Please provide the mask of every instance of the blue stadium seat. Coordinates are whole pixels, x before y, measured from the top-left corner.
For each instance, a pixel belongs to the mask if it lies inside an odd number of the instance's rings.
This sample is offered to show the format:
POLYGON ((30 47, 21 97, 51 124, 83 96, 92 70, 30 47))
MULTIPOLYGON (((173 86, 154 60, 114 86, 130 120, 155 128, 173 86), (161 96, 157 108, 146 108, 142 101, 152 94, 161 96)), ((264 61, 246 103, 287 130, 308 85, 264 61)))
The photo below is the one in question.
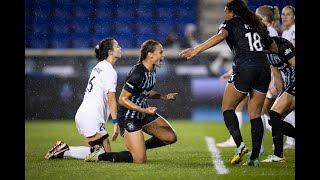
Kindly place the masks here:
POLYGON ((171 0, 159 0, 157 6, 158 4, 158 8, 163 8, 161 7, 166 8, 167 8, 168 11, 173 11, 175 7, 175 1, 171 0))
POLYGON ((51 41, 51 42, 52 47, 50 48, 70 48, 70 38, 71 38, 70 34, 66 33, 60 33, 58 34, 52 34, 51 41))
POLYGON ((126 10, 132 9, 133 6, 134 8, 134 2, 131 0, 117 0, 116 3, 117 9, 121 8, 128 9, 126 10))
POLYGON ((73 27, 75 32, 83 33, 87 33, 90 32, 91 24, 91 19, 81 18, 80 17, 76 19, 75 20, 72 26, 73 27))
POLYGON ((32 32, 30 36, 30 48, 48 48, 48 35, 44 33, 38 32, 32 32))
POLYGON ((69 24, 64 24, 60 23, 58 24, 54 24, 54 26, 52 28, 52 33, 62 34, 66 34, 69 33, 70 29, 69 28, 69 24))
POLYGON ((120 21, 124 22, 128 22, 132 21, 134 17, 134 13, 133 9, 119 8, 117 8, 116 13, 116 21, 120 20, 120 21))
POLYGON ((156 36, 165 37, 170 33, 168 32, 170 32, 175 28, 174 24, 168 24, 162 23, 164 24, 158 24, 157 29, 158 27, 158 35, 156 36))
POLYGON ((86 7, 76 6, 75 10, 75 14, 76 18, 91 18, 91 16, 93 12, 92 8, 90 7, 92 6, 86 7))
POLYGON ((73 40, 73 48, 91 48, 90 44, 89 44, 91 40, 91 34, 89 33, 84 33, 82 34, 78 33, 74 35, 73 40))
POLYGON ((112 9, 98 8, 96 8, 95 11, 96 14, 96 18, 106 18, 111 19, 112 17, 112 9))
POLYGON ((66 9, 67 8, 60 7, 59 9, 58 6, 55 10, 54 17, 52 19, 53 24, 58 24, 62 23, 67 25, 68 24, 70 23, 72 19, 71 15, 71 11, 66 9))
POLYGON ((133 34, 131 33, 117 33, 115 36, 115 38, 118 42, 121 48, 125 49, 126 48, 133 48, 133 43, 134 39, 133 38, 133 34))
POLYGON ((110 21, 111 22, 106 22, 100 23, 98 22, 94 24, 95 34, 111 34, 112 28, 112 22, 110 21))
POLYGON ((181 23, 185 24, 186 23, 195 23, 196 25, 196 16, 197 18, 196 10, 194 9, 189 10, 181 8, 179 11, 179 17, 178 22, 181 23))
POLYGON ((112 1, 100 0, 96 0, 96 9, 103 9, 107 11, 111 11, 113 7, 113 5, 112 1))

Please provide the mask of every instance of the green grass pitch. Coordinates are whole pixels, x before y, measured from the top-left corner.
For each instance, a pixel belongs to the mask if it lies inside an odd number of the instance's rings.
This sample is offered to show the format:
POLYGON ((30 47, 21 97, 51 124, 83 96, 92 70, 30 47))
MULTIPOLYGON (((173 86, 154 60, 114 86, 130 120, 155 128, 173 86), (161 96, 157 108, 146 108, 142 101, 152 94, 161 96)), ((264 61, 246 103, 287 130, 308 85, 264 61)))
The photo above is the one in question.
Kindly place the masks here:
MULTIPOLYGON (((287 162, 277 163, 260 163, 260 167, 242 166, 242 163, 247 160, 250 156, 244 156, 243 161, 237 165, 231 165, 230 161, 234 154, 235 148, 217 148, 220 153, 221 160, 228 171, 226 174, 218 174, 206 141, 206 137, 210 137, 214 139, 216 143, 226 140, 230 136, 223 121, 199 122, 193 122, 189 120, 168 120, 176 131, 178 136, 178 141, 174 144, 168 146, 147 150, 147 163, 143 164, 100 162, 85 162, 81 160, 64 158, 60 159, 45 160, 44 157, 47 152, 58 140, 62 140, 70 146, 81 146, 85 145, 83 141, 78 133, 73 120, 25 120, 25 179, 30 180, 43 180, 58 179, 69 180, 78 179, 76 180, 88 179, 95 180, 110 179, 114 180, 119 179, 149 179, 147 180, 158 179, 165 180, 170 179, 193 180, 197 179, 202 180, 208 179, 219 180, 240 179, 249 180, 264 179, 295 180, 295 150, 289 149, 284 150, 284 155, 287 162)), ((259 157, 259 161, 265 159, 268 155, 273 153, 271 132, 267 131, 265 141, 265 154, 259 157)), ((244 121, 242 129, 242 133, 244 141, 251 149, 250 125, 248 121, 244 121)), ((123 139, 120 135, 115 142, 111 142, 112 150, 117 151, 126 150, 123 139)), ((108 121, 107 126, 107 131, 112 135, 112 123, 108 121)), ((144 138, 148 138, 147 134, 144 138)))

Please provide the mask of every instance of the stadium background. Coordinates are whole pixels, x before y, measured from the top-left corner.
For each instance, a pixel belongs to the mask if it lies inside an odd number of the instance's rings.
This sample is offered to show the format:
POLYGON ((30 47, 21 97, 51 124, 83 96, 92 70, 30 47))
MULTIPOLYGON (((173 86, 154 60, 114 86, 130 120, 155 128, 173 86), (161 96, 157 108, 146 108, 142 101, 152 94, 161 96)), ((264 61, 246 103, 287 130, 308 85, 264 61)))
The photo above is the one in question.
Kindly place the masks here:
MULTIPOLYGON (((83 98, 84 92, 91 69, 96 63, 93 52, 93 48, 103 37, 114 37, 119 43, 122 48, 122 58, 116 62, 115 67, 118 73, 118 80, 117 97, 121 89, 126 75, 130 68, 137 62, 141 43, 150 38, 162 42, 171 30, 177 32, 180 40, 183 36, 185 24, 191 23, 196 24, 198 29, 197 33, 201 42, 215 34, 223 18, 223 11, 226 0, 106 0, 25 0, 25 119, 72 119, 83 98)), ((222 120, 222 114, 220 110, 222 95, 226 82, 219 81, 217 77, 230 68, 231 57, 229 48, 223 43, 190 61, 186 61, 178 56, 181 49, 165 49, 166 58, 163 65, 157 72, 157 82, 155 90, 165 93, 172 92, 179 92, 178 99, 174 102, 150 100, 150 104, 157 106, 160 114, 167 118, 178 119, 191 119, 195 121, 222 120), (218 62, 222 62, 217 72, 218 62)), ((265 4, 278 6, 280 10, 286 5, 295 5, 295 1, 275 0, 264 1, 256 0, 247 0, 252 12, 259 6, 265 4)))

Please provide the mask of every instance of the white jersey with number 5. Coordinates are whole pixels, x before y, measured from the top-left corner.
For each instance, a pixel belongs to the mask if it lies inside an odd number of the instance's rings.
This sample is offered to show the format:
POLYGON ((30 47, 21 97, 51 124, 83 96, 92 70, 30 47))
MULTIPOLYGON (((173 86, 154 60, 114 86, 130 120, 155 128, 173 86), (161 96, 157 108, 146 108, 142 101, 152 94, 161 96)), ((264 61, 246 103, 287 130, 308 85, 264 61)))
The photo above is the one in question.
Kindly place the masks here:
POLYGON ((110 114, 110 111, 108 103, 107 94, 109 92, 116 92, 117 74, 112 65, 112 64, 105 60, 103 60, 96 65, 93 69, 90 75, 83 100, 76 114, 75 119, 76 123, 79 133, 84 135, 85 137, 89 137, 95 135, 96 133, 105 134, 107 133, 105 129, 105 124, 110 114))

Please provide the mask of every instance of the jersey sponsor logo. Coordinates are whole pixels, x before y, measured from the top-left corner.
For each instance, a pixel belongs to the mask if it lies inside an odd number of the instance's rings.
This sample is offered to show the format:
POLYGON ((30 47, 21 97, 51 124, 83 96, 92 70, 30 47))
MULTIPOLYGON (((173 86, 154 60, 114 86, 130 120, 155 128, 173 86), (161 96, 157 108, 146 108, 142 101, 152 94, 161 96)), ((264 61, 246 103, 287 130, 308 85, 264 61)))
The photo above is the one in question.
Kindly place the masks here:
POLYGON ((245 29, 252 29, 248 24, 244 24, 245 29))
POLYGON ((284 54, 287 55, 291 52, 292 52, 291 48, 289 48, 285 50, 284 54))
POLYGON ((94 68, 93 70, 97 72, 99 75, 102 70, 98 68, 94 68))

